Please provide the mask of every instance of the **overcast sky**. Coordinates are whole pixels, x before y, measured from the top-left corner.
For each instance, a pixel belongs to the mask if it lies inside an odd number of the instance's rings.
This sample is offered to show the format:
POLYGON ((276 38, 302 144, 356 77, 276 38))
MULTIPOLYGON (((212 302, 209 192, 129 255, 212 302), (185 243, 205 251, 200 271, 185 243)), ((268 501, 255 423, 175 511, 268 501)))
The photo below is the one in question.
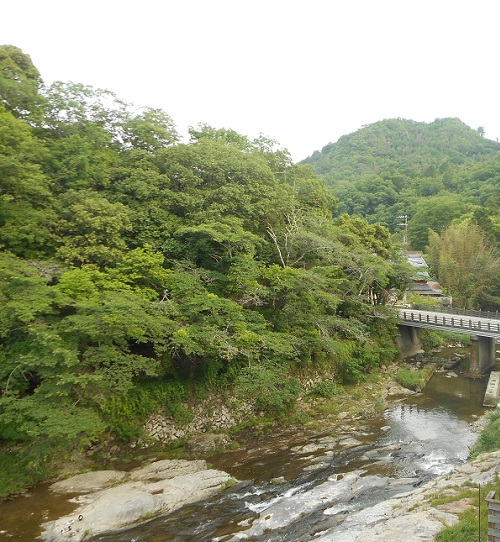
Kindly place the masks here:
POLYGON ((13 44, 30 55, 46 84, 56 80, 77 82, 111 90, 119 97, 139 105, 164 109, 172 118, 181 134, 190 126, 207 123, 217 128, 230 128, 253 138, 262 133, 280 142, 297 162, 344 135, 376 121, 397 117, 429 122, 442 117, 457 117, 473 128, 483 126, 487 138, 500 140, 500 32, 500 0, 134 0, 11 0, 1 5, 0 44, 13 44))

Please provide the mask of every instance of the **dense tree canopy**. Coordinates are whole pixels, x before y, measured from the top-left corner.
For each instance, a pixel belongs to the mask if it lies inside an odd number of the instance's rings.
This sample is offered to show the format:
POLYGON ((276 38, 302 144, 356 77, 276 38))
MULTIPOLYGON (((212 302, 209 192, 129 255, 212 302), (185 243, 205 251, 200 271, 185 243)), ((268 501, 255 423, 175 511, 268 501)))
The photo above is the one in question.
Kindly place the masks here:
POLYGON ((408 215, 411 234, 411 249, 423 250, 427 243, 427 228, 445 228, 452 219, 481 207, 486 209, 489 219, 495 223, 500 221, 498 201, 500 196, 500 143, 484 138, 479 130, 473 130, 457 119, 438 119, 430 124, 402 119, 389 119, 366 126, 354 133, 341 137, 337 143, 330 143, 303 162, 313 166, 315 171, 325 179, 326 184, 339 201, 338 208, 340 213, 358 214, 373 223, 380 222, 393 232, 397 230, 398 216, 408 215), (425 203, 425 197, 441 204, 434 211, 444 214, 442 218, 432 217, 431 204, 425 203), (441 224, 426 224, 426 219, 442 220, 441 224))
POLYGON ((408 249, 426 251, 430 243, 429 254, 435 274, 447 291, 453 294, 460 306, 498 310, 500 297, 498 265, 486 273, 488 285, 480 278, 476 281, 467 269, 472 265, 465 256, 470 253, 464 249, 463 257, 459 257, 458 250, 450 257, 450 243, 456 242, 456 247, 461 247, 465 238, 479 250, 492 255, 493 261, 498 258, 500 237, 500 144, 484 138, 484 130, 473 130, 457 119, 439 119, 429 124, 400 119, 389 119, 369 125, 326 146, 306 160, 324 180, 338 200, 338 212, 359 216, 371 223, 386 225, 398 240, 403 241, 402 217, 407 216, 408 249), (453 268, 456 272, 446 273, 444 267, 451 257, 454 261, 453 268))
MULTIPOLYGON (((137 438, 137 431, 125 422, 132 401, 138 417, 156 408, 172 413, 181 394, 175 386, 198 383, 209 386, 249 385, 248 376, 255 382, 280 380, 289 384, 287 400, 267 398, 270 410, 288 409, 298 389, 292 376, 284 380, 283 374, 320 364, 338 381, 356 381, 393 353, 391 320, 374 319, 372 314, 382 315, 387 290, 403 285, 406 277, 392 249, 389 230, 346 215, 335 218, 337 201, 310 166, 293 164, 287 151, 263 135, 253 141, 231 130, 202 125, 191 129, 191 142, 180 145, 174 124, 166 112, 126 104, 111 92, 79 84, 58 82, 45 89, 29 58, 19 50, 0 46, 0 60, 6 67, 0 80, 3 104, 0 108, 0 311, 0 445, 14 446, 30 440, 44 450, 35 458, 25 454, 31 465, 39 465, 63 436, 68 443, 93 438, 102 431, 111 431, 122 438, 137 438)), ((274 395, 283 391, 273 384, 274 395)))
POLYGON ((33 64, 30 57, 21 51, 23 50, 11 45, 0 46, 0 104, 2 104, 17 117, 26 118, 31 114, 35 114, 37 109, 42 103, 39 96, 39 90, 42 83, 39 71, 33 64))
POLYGON ((493 246, 488 240, 484 231, 476 224, 463 222, 456 225, 452 224, 445 228, 439 236, 436 232, 430 232, 429 261, 443 287, 447 289, 453 296, 455 306, 470 309, 482 308, 487 309, 496 309, 500 304, 498 293, 500 270, 500 260, 493 246))

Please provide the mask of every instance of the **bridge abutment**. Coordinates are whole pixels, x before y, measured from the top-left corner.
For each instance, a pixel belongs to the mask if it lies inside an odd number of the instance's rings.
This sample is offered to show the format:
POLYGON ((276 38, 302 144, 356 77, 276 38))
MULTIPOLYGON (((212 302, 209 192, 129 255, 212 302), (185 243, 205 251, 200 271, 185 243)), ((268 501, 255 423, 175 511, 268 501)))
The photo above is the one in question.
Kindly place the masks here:
POLYGON ((422 351, 422 342, 420 337, 419 328, 405 325, 400 324, 402 325, 398 325, 399 330, 399 334, 397 342, 399 348, 403 354, 403 357, 408 357, 416 354, 422 351))
POLYGON ((482 336, 471 336, 471 351, 470 372, 474 374, 483 375, 496 364, 496 339, 482 336))

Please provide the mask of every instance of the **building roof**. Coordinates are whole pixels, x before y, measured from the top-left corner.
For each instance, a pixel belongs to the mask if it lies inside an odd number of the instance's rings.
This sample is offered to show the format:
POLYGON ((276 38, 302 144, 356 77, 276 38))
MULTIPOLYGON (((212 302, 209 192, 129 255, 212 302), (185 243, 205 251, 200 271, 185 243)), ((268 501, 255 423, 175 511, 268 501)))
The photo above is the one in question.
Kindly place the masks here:
POLYGON ((442 296, 442 289, 438 282, 428 281, 426 282, 420 282, 411 284, 409 289, 419 294, 423 295, 442 296))
POLYGON ((434 296, 436 297, 444 295, 441 286, 438 282, 429 280, 430 278, 429 267, 425 260, 421 251, 403 251, 405 256, 414 269, 413 278, 412 276, 414 282, 410 285, 409 290, 424 296, 434 296))
POLYGON ((409 263, 414 267, 417 268, 423 267, 424 268, 428 268, 428 266, 424 258, 423 257, 423 253, 420 251, 406 251, 405 254, 409 263))
POLYGON ((421 251, 405 251, 404 253, 407 258, 408 262, 415 268, 415 271, 412 278, 417 281, 427 280, 431 277, 428 271, 428 265, 425 260, 421 251))

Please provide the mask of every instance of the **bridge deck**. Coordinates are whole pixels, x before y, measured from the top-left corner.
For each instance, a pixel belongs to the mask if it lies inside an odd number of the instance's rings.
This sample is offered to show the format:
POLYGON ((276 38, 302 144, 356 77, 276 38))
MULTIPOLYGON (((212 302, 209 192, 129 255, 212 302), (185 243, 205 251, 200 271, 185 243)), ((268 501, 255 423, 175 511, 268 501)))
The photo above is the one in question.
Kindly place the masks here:
POLYGON ((468 315, 437 312, 426 310, 400 309, 399 312, 400 317, 405 325, 447 331, 500 339, 500 318, 483 317, 468 315))

